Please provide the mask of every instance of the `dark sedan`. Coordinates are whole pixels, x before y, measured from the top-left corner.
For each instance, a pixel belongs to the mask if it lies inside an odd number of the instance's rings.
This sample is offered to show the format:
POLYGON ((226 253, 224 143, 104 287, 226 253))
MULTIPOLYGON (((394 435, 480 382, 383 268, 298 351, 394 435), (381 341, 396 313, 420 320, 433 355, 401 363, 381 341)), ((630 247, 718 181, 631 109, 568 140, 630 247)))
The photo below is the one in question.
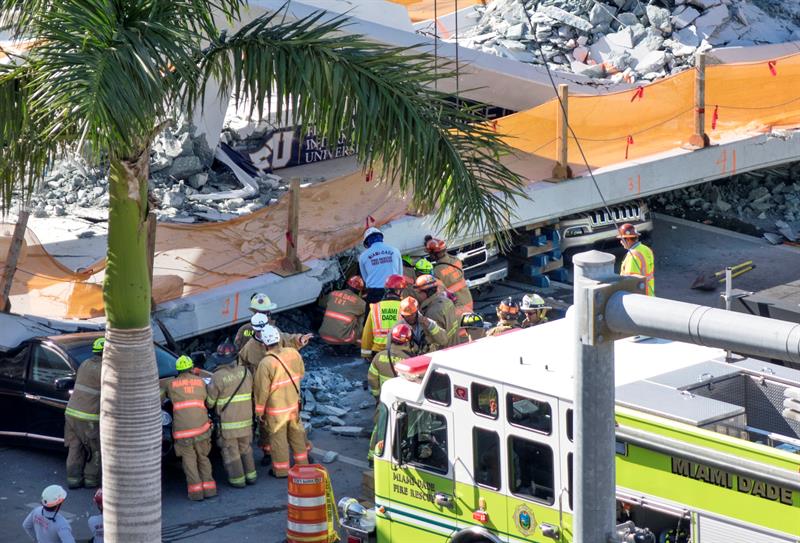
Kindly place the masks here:
MULTIPOLYGON (((64 422, 64 411, 75 383, 76 372, 81 363, 92 355, 92 344, 102 333, 79 333, 29 339, 14 349, 0 354, 0 438, 9 439, 16 442, 48 446, 63 446, 64 422)), ((176 355, 157 345, 155 349, 159 375, 162 379, 176 375, 175 365, 176 355)), ((171 438, 169 430, 171 418, 168 412, 161 411, 165 429, 163 446, 165 454, 171 447, 171 438)))

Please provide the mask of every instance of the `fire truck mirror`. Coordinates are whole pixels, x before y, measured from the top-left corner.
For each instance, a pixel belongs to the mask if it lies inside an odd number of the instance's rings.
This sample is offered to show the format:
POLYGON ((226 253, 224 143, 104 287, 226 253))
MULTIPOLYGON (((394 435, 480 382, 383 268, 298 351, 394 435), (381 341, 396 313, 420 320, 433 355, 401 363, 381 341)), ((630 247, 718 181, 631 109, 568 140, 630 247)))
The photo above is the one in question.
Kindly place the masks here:
POLYGON ((406 439, 407 414, 405 410, 405 404, 401 404, 397 407, 396 416, 396 422, 392 445, 393 452, 393 456, 400 466, 405 465, 409 452, 408 445, 406 439))

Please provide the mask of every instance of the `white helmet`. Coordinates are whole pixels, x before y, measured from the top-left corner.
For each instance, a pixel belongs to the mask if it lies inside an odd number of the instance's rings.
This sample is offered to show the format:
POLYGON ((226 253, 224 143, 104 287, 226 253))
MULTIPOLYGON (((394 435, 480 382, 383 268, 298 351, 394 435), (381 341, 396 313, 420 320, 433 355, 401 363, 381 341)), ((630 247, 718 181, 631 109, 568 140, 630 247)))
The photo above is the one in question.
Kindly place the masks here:
POLYGON ((280 343, 280 334, 279 330, 275 327, 270 325, 266 325, 258 332, 257 339, 267 346, 271 346, 280 343))
POLYGON ((250 322, 251 325, 254 330, 259 331, 263 330, 265 326, 267 326, 269 322, 269 317, 262 313, 256 313, 251 317, 250 322))
POLYGON ((59 485, 50 485, 43 490, 41 502, 45 507, 52 508, 61 505, 65 500, 67 496, 67 492, 59 485))
POLYGON ((379 234, 379 235, 383 236, 383 234, 381 230, 375 227, 370 227, 364 232, 362 240, 366 247, 366 242, 369 237, 375 234, 379 234))
POLYGON ((526 295, 522 297, 521 311, 533 311, 537 310, 550 309, 546 304, 545 300, 539 295, 534 293, 535 294, 526 295))

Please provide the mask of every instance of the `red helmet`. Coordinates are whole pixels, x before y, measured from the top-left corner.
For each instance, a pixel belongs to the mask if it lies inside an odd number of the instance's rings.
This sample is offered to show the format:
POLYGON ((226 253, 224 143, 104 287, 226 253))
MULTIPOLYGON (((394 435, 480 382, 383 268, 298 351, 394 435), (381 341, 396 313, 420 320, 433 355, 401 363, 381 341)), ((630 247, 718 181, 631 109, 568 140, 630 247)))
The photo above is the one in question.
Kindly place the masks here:
POLYGON ((392 342, 398 344, 405 344, 409 342, 412 336, 412 329, 408 324, 404 323, 400 323, 393 327, 391 333, 392 342))
POLYGON ((346 283, 349 287, 359 292, 363 291, 365 288, 365 284, 361 276, 355 275, 349 278, 346 283))
POLYGON ((635 226, 629 223, 625 223, 619 227, 618 232, 617 239, 634 239, 639 237, 639 234, 636 230, 635 226))
POLYGON ((103 509, 103 495, 102 488, 98 488, 94 495, 93 500, 96 505, 101 512, 103 509))
POLYGON ((405 277, 401 275, 395 274, 391 274, 386 280, 384 286, 385 289, 394 290, 400 290, 404 289, 407 285, 405 277))
POLYGON ((418 302, 414 297, 409 296, 404 299, 400 302, 399 311, 402 316, 410 316, 415 314, 418 310, 418 302))
POLYGON ((433 275, 425 274, 427 275, 422 275, 417 278, 415 284, 416 290, 421 291, 426 291, 438 288, 437 287, 437 280, 433 275))
POLYGON ((445 241, 435 238, 431 238, 426 241, 425 248, 428 253, 433 254, 445 251, 447 249, 445 241))

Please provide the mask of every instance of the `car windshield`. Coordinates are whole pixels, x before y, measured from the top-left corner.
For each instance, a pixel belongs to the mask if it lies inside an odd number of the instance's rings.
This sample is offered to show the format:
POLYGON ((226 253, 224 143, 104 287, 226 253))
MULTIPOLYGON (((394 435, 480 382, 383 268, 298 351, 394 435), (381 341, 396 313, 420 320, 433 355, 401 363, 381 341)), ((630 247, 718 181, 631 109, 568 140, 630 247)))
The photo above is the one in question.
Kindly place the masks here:
MULTIPOLYGON (((175 367, 176 356, 160 346, 155 345, 155 349, 159 378, 171 377, 177 375, 175 367)), ((77 344, 69 345, 66 349, 69 356, 79 365, 92 356, 92 342, 82 344, 77 344)))

